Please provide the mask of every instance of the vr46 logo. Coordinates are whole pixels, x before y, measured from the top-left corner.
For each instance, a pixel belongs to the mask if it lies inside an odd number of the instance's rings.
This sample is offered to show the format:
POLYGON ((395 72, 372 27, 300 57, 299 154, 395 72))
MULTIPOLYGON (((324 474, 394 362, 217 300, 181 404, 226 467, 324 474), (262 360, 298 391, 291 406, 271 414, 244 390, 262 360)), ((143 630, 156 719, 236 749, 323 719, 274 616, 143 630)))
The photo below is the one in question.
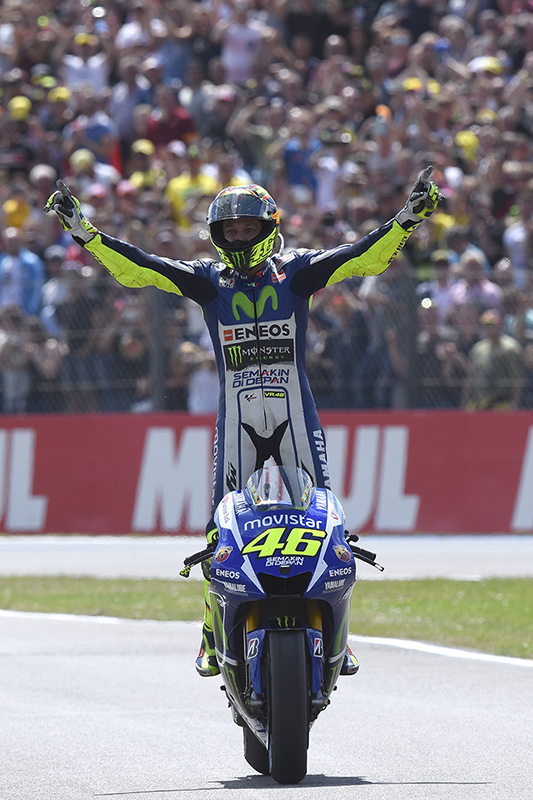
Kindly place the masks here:
POLYGON ((268 529, 256 537, 242 549, 241 555, 249 555, 257 552, 257 558, 266 558, 278 553, 283 556, 302 556, 315 557, 318 553, 323 541, 327 535, 326 531, 296 527, 294 528, 280 527, 268 529))

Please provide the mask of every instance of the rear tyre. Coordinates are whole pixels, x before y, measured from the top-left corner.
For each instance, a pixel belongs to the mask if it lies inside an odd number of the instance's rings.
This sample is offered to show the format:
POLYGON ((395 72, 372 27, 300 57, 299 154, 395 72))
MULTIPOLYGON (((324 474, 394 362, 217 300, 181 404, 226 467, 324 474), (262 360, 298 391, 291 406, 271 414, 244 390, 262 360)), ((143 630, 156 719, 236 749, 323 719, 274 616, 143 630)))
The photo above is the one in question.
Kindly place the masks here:
POLYGON ((269 715, 268 738, 269 745, 268 752, 271 777, 277 782, 284 784, 297 784, 306 776, 309 723, 308 706, 308 683, 305 636, 303 631, 274 631, 269 633, 268 668, 268 695, 269 715))
POLYGON ((261 774, 268 775, 270 771, 269 766, 269 758, 268 751, 256 737, 246 724, 243 729, 243 738, 244 758, 253 769, 261 774))

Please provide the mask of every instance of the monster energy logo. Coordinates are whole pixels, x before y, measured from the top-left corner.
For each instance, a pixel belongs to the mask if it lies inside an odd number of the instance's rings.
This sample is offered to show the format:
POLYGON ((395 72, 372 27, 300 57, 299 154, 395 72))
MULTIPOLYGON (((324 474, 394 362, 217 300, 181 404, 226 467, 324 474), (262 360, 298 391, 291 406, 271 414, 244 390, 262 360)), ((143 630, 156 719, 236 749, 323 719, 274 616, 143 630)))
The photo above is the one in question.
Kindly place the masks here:
POLYGON ((230 363, 233 370, 238 370, 241 368, 243 361, 242 353, 242 349, 240 345, 232 345, 232 346, 225 348, 226 353, 230 363))
POLYGON ((260 363, 264 366, 270 366, 277 363, 294 363, 294 341, 290 339, 281 339, 277 340, 270 340, 260 344, 256 342, 250 343, 228 345, 223 347, 226 369, 233 372, 239 371, 260 363))
MULTIPOLYGON (((238 322, 241 318, 239 308, 249 319, 254 319, 254 304, 244 292, 238 292, 233 296, 232 303, 232 309, 234 316, 238 322)), ((273 311, 278 308, 278 299, 275 291, 272 286, 266 286, 261 291, 256 306, 258 319, 262 316, 268 298, 271 299, 273 311)))
POLYGON ((289 616, 278 616, 273 621, 276 626, 281 629, 287 629, 296 627, 296 618, 289 616))

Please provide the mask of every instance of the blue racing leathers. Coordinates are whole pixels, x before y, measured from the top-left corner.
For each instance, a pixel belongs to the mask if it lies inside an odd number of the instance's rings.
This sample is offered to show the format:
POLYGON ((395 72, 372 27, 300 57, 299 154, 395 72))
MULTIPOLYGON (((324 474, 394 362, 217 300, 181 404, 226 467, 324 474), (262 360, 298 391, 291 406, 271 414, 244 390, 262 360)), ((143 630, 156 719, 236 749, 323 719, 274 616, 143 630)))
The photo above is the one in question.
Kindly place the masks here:
POLYGON ((147 254, 133 246, 99 232, 85 247, 122 284, 129 287, 156 286, 163 290, 187 297, 200 304, 214 347, 220 383, 219 403, 213 450, 214 461, 213 510, 227 491, 242 488, 250 474, 272 456, 278 464, 295 465, 308 471, 317 487, 330 488, 325 441, 305 370, 306 333, 310 303, 314 293, 346 277, 381 274, 404 245, 409 235, 394 219, 356 243, 326 251, 298 250, 277 255, 269 259, 260 273, 251 279, 215 260, 179 261, 147 254))

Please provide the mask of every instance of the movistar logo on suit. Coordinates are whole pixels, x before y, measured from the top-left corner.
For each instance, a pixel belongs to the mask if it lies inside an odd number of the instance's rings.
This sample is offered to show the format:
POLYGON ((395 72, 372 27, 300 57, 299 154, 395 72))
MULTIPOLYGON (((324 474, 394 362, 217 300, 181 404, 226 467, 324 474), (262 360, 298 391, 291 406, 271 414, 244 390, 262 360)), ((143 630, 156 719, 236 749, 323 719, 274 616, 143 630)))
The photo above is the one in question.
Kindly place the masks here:
MULTIPOLYGON (((250 319, 254 319, 254 305, 250 297, 243 292, 236 292, 232 299, 232 309, 234 317, 237 321, 241 320, 240 310, 244 315, 250 319)), ((262 288, 256 304, 257 312, 257 317, 260 318, 264 312, 267 301, 270 299, 273 311, 278 309, 278 298, 275 289, 271 286, 266 286, 262 288)))

